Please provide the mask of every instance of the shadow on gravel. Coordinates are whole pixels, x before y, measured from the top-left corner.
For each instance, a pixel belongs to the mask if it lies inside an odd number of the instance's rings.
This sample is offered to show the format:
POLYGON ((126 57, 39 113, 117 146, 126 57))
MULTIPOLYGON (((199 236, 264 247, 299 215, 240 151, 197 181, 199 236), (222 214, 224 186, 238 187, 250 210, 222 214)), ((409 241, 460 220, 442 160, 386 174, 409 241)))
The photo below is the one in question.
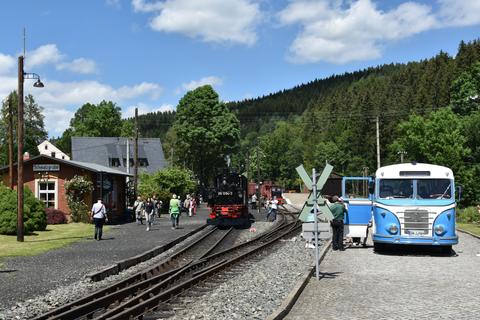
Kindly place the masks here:
POLYGON ((453 249, 444 247, 432 246, 408 245, 402 245, 400 246, 385 246, 381 248, 376 248, 374 251, 375 254, 385 255, 408 256, 420 256, 443 257, 455 257, 459 255, 453 249))

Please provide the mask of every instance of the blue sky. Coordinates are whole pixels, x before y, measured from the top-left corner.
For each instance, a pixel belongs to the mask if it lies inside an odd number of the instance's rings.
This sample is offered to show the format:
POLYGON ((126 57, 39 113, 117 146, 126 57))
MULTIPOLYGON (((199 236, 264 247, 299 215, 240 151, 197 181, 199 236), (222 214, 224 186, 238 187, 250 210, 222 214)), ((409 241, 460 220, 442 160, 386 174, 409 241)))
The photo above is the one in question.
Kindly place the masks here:
POLYGON ((23 28, 26 27, 26 72, 38 72, 46 86, 42 89, 33 88, 27 79, 25 91, 32 94, 43 108, 50 137, 60 135, 67 126, 76 109, 87 102, 96 103, 104 99, 113 101, 121 107, 124 116, 131 116, 135 107, 139 107, 140 113, 173 109, 185 92, 203 84, 212 84, 222 100, 232 101, 264 95, 316 79, 386 63, 418 60, 431 57, 442 50, 454 55, 461 40, 470 41, 480 36, 480 0, 384 0, 133 0, 41 0, 2 1, 0 8, 0 100, 17 87, 17 58, 23 51, 23 28))

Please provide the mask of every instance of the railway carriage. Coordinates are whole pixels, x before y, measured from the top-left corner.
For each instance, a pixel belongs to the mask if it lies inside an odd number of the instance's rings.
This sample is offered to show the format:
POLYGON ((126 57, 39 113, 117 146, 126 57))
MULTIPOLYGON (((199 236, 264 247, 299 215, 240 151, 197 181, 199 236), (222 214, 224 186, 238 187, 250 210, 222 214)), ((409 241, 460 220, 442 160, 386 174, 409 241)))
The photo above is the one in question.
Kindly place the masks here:
POLYGON ((214 187, 209 196, 209 204, 211 211, 207 220, 207 224, 211 225, 224 226, 249 227, 252 224, 248 210, 248 200, 247 191, 248 185, 247 178, 240 174, 232 172, 233 173, 225 173, 215 176, 214 187))

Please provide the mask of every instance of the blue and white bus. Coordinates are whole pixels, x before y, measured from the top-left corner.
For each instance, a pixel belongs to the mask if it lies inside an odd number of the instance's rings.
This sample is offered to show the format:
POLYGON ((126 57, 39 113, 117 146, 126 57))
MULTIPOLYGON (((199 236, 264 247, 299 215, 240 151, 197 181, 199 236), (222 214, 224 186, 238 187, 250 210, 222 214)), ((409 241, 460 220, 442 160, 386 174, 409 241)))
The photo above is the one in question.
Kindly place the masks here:
POLYGON ((456 208, 454 176, 452 170, 446 167, 436 165, 419 163, 405 163, 382 167, 376 170, 375 185, 372 204, 373 222, 373 230, 372 239, 377 250, 387 244, 407 244, 441 246, 445 251, 449 251, 452 245, 458 244, 458 237, 455 230, 456 208))

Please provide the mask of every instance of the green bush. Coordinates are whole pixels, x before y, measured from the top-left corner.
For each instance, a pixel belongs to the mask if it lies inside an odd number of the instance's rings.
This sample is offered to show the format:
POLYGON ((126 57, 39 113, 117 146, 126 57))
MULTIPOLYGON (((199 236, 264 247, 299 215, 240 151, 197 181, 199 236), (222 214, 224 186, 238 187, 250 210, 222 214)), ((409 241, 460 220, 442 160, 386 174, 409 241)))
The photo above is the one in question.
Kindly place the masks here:
POLYGON ((85 196, 94 190, 93 184, 87 177, 75 175, 72 179, 66 181, 64 185, 65 190, 68 204, 71 214, 72 220, 75 222, 83 222, 88 223, 90 220, 90 214, 89 209, 85 202, 85 196))
MULTIPOLYGON (((17 233, 17 194, 15 190, 11 190, 5 186, 0 184, 0 234, 13 235, 17 233)), ((46 229, 47 224, 47 220, 43 203, 34 197, 33 193, 26 187, 24 190, 24 231, 26 234, 31 233, 34 231, 42 231, 46 229)))
POLYGON ((472 206, 473 207, 469 207, 462 209, 458 210, 457 215, 457 220, 458 222, 467 223, 476 223, 480 222, 480 215, 478 212, 477 208, 472 206))

